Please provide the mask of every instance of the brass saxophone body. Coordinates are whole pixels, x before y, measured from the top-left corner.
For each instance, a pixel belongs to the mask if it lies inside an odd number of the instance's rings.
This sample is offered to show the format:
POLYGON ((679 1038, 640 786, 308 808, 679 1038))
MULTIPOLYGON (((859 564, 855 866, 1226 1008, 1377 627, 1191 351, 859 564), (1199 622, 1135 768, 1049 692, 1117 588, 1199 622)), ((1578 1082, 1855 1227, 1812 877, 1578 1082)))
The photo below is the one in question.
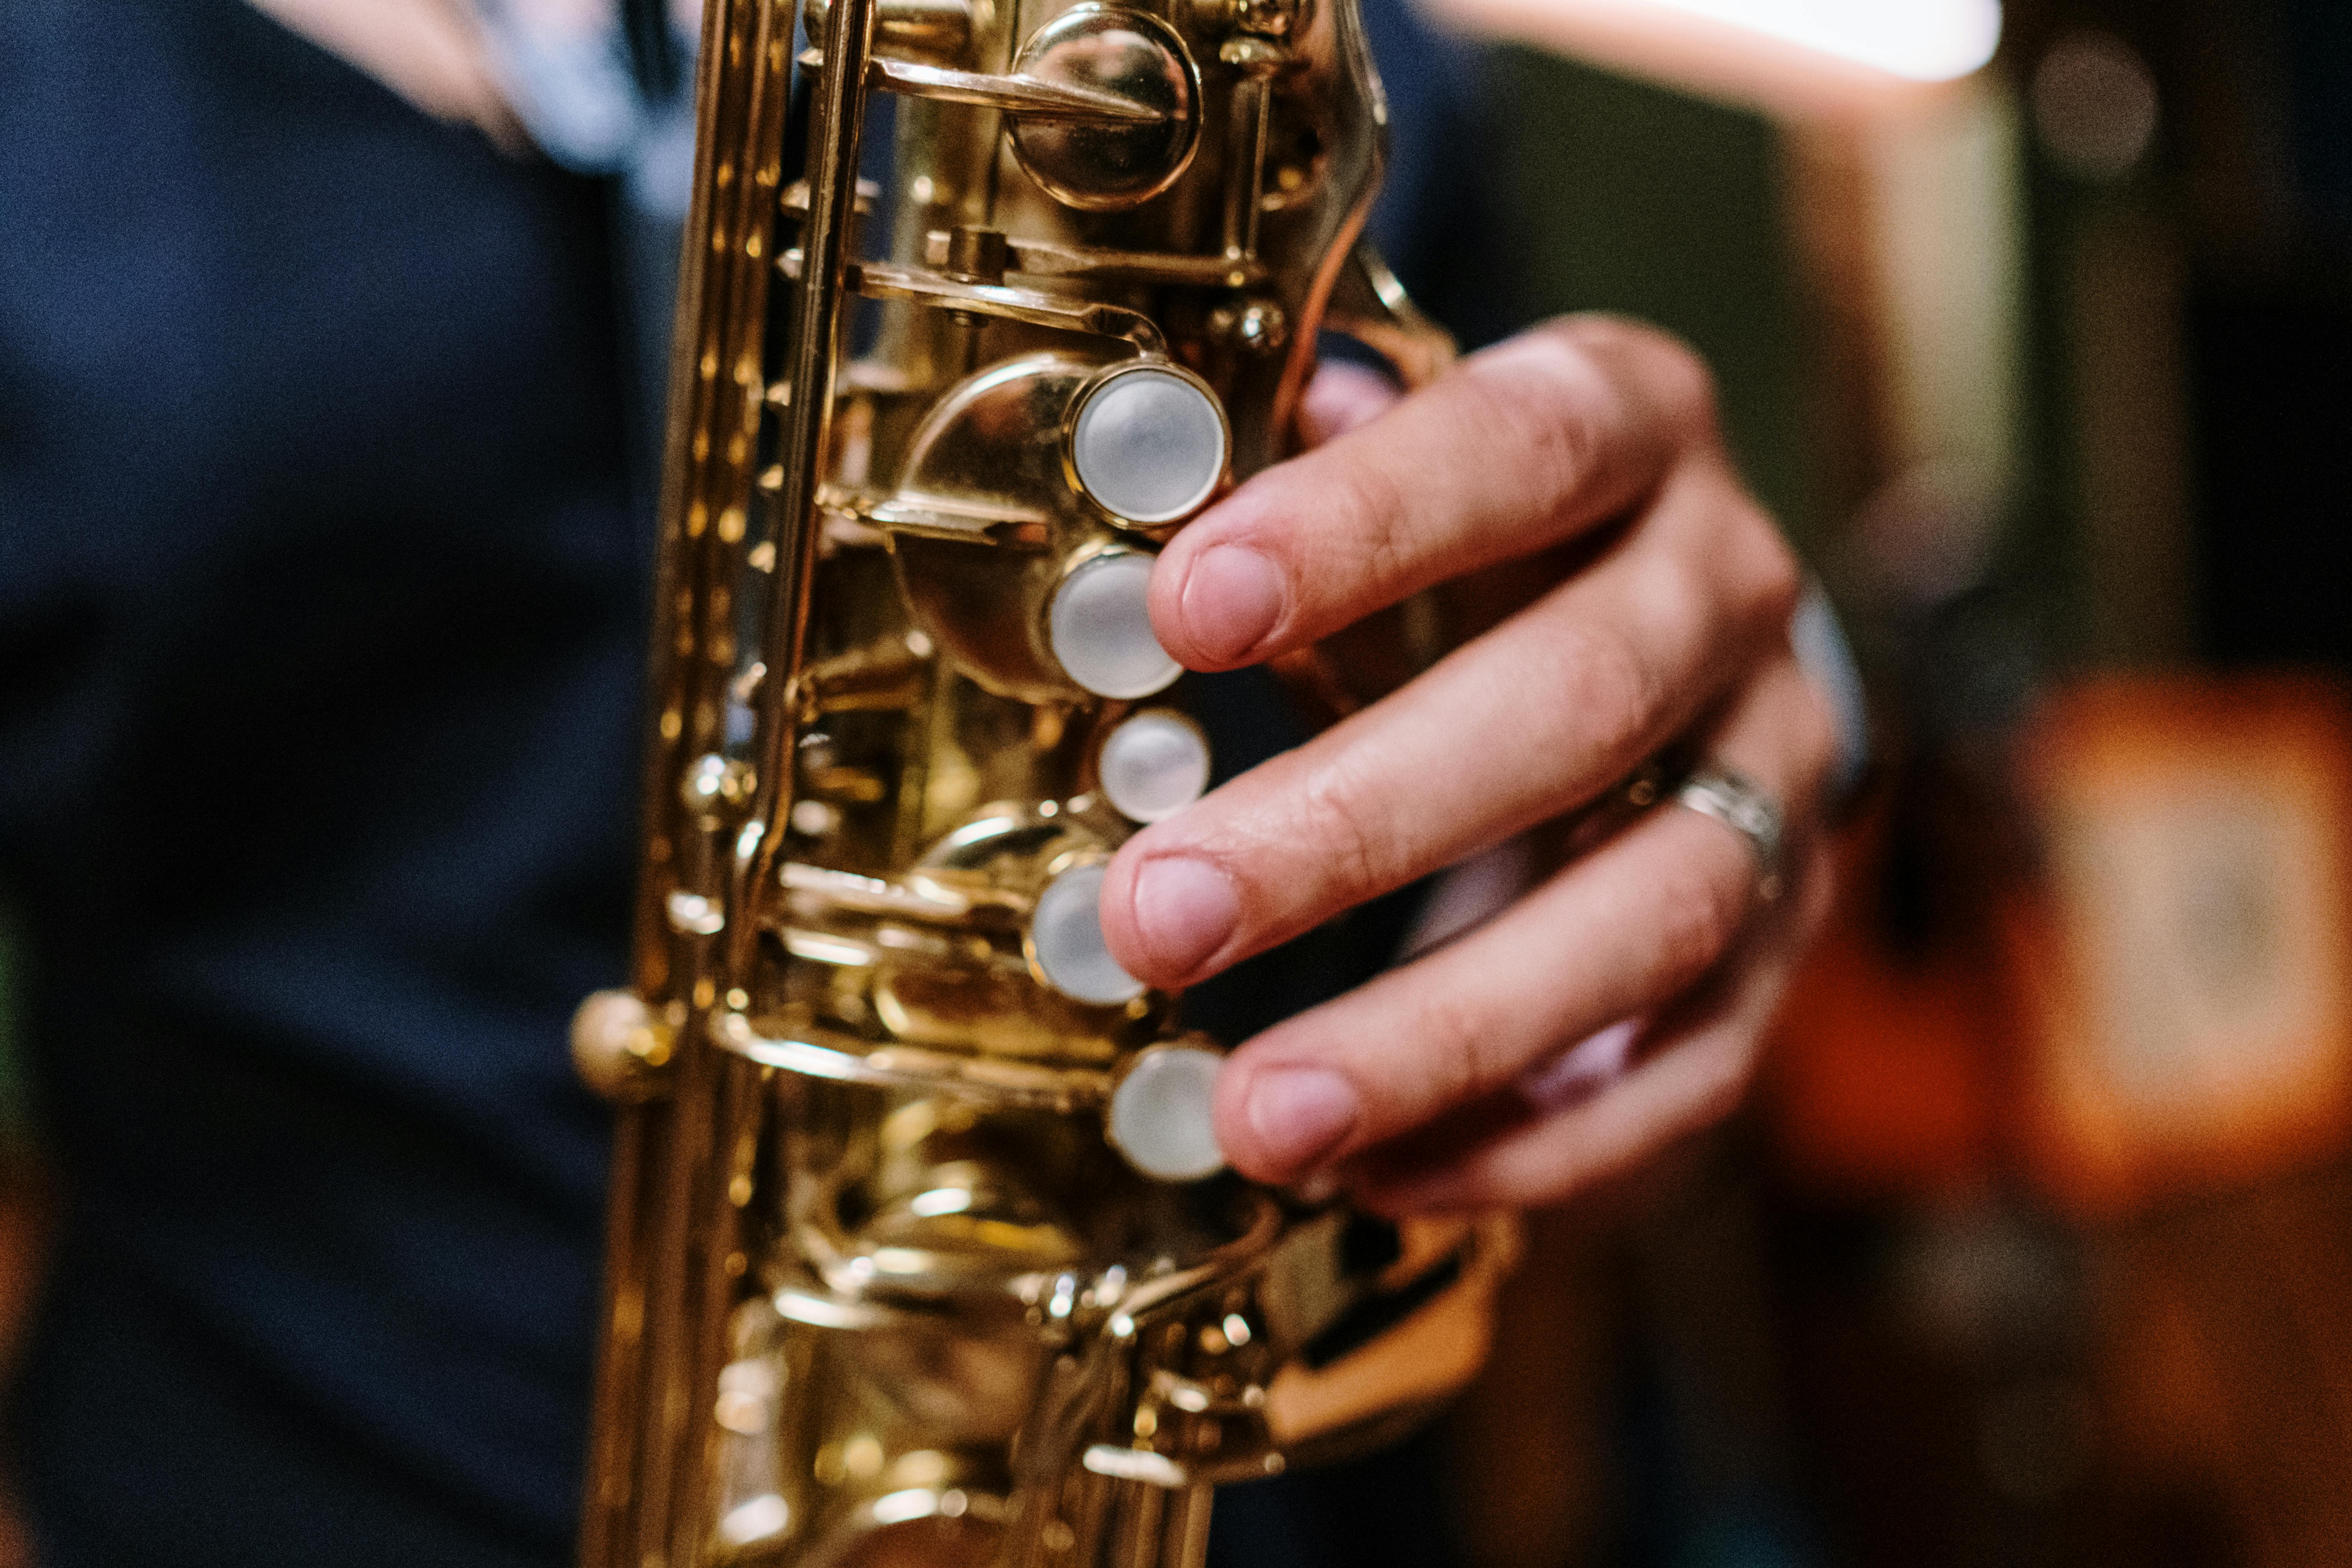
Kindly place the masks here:
POLYGON ((1216 1481, 1262 1475, 1440 1396, 1475 1365, 1484 1322, 1475 1287, 1499 1261, 1468 1226, 1404 1233, 1221 1173, 1206 1112, 1217 1047, 1176 1027, 1176 1000, 1128 978, 1103 950, 1095 908, 1102 865, 1126 835, 1201 793, 1209 765, 1201 729, 1162 696, 1178 671, 1150 637, 1141 593, 1154 549, 1224 487, 1282 456, 1321 325, 1347 325, 1415 375, 1446 354, 1356 239, 1379 173, 1382 107, 1352 0, 813 0, 804 24, 780 0, 709 0, 702 48, 697 187, 679 300, 658 575, 641 889, 633 985, 583 1004, 573 1041, 583 1073, 621 1105, 583 1563, 593 1568, 731 1563, 1196 1568, 1216 1481), (856 175, 887 134, 890 176, 879 190, 856 175))

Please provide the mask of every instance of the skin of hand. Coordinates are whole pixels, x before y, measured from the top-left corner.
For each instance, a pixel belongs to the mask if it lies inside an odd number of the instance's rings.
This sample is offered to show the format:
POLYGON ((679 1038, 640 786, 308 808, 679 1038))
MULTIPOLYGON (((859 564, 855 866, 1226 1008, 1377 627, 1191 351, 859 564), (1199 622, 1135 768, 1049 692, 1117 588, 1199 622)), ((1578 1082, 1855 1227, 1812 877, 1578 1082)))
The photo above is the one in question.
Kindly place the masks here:
POLYGON ((1515 581, 1519 606, 1386 698, 1135 836, 1114 859, 1100 909, 1112 954, 1154 985, 1188 985, 1372 898, 1522 833, 1537 844, 1678 737, 1757 783, 1784 812, 1783 892, 1768 903, 1746 838, 1696 810, 1655 807, 1585 852, 1550 863, 1517 900, 1478 928, 1242 1044, 1220 1074, 1217 1134, 1234 1167, 1261 1182, 1345 1186, 1390 1213, 1434 1212, 1558 1203, 1625 1173, 1738 1105, 1785 980, 1827 900, 1820 816, 1836 741, 1828 705, 1792 657, 1788 628, 1801 578, 1793 552, 1740 482, 1722 445, 1708 373, 1686 348, 1657 331, 1612 317, 1561 319, 1467 358, 1426 387, 1399 398, 1368 372, 1328 365, 1310 390, 1302 420, 1318 446, 1248 480, 1179 532, 1154 568, 1150 609, 1162 645, 1194 670, 1238 668, 1307 646, 1417 592, 1480 578, 1515 581))

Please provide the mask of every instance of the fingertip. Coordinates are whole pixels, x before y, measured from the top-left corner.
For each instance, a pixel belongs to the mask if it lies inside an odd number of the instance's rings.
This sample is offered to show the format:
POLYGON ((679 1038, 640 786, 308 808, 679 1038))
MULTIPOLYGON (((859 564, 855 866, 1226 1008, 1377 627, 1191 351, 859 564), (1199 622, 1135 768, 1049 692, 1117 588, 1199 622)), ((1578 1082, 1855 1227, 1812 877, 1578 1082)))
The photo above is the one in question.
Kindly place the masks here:
POLYGON ((1347 1145, 1365 1118, 1361 1099, 1351 1081, 1333 1068, 1305 1063, 1260 1064, 1236 1058, 1219 1077, 1214 1107, 1218 1142, 1235 1169, 1254 1180, 1276 1184, 1292 1183, 1324 1165, 1347 1145))
POLYGON ((1114 863, 1104 886, 1099 920, 1112 955, 1129 973, 1153 985, 1173 988, 1201 976, 1213 959, 1230 944, 1240 924, 1240 898, 1232 879, 1212 861, 1189 854, 1136 855, 1131 846, 1114 863))
POLYGON ((1264 656, 1265 645, 1281 625, 1288 609, 1288 587, 1277 564, 1262 551, 1243 543, 1214 542, 1189 550, 1172 549, 1162 556, 1165 582, 1155 576, 1149 603, 1155 633, 1170 654, 1189 668, 1210 670, 1234 668, 1264 656))
POLYGON ((1258 1182, 1279 1182, 1284 1173, 1274 1170, 1257 1142, 1248 1117, 1248 1102, 1255 1069, 1255 1058, 1245 1049, 1228 1057, 1217 1078, 1213 1097, 1213 1119, 1218 1144, 1233 1169, 1245 1177, 1258 1182))
POLYGON ((1104 941, 1113 959, 1130 974, 1150 984, 1160 983, 1151 972, 1150 952, 1140 940, 1133 908, 1133 889, 1136 873, 1143 857, 1138 840, 1131 840, 1112 858, 1101 889, 1097 918, 1104 941))

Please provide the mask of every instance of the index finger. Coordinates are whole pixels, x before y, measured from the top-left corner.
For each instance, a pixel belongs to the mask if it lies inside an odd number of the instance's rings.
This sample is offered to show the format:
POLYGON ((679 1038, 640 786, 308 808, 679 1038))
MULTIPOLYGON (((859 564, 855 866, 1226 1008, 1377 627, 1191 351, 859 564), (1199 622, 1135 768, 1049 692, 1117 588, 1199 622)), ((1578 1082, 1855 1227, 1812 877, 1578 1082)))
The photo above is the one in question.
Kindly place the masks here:
POLYGON ((1377 418, 1307 454, 1263 472, 1181 531, 1162 553, 1150 584, 1153 628, 1170 654, 1190 668, 1216 670, 1257 662, 1315 641, 1435 584, 1560 542, 1624 512, 1654 488, 1680 454, 1716 438, 1708 374, 1688 350, 1653 330, 1611 318, 1580 316, 1531 331, 1479 353, 1377 418))

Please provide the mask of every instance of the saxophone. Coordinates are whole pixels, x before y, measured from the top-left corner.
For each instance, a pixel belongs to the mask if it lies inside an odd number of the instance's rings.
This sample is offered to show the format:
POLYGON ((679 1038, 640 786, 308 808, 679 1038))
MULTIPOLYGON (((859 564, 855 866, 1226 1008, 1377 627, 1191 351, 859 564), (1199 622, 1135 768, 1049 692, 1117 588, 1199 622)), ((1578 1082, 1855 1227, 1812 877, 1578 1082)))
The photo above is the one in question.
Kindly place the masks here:
MULTIPOLYGON (((1223 1173, 1207 1109, 1220 1052, 1108 955, 1096 917, 1104 864, 1126 835, 1201 794, 1211 763, 1202 727, 1162 694, 1181 671, 1152 637, 1142 595, 1156 546, 1228 485, 1283 456, 1321 328, 1350 331, 1418 380, 1451 353, 1357 238, 1378 177, 1384 110, 1352 0, 709 0, 700 57, 698 162, 672 365, 633 983, 584 1002, 572 1032, 582 1072, 620 1107, 582 1562, 591 1568, 742 1563, 933 1568, 1199 1568, 1213 1486, 1378 1439, 1474 1373, 1509 1233, 1492 1225, 1389 1224, 1223 1173)), ((1345 697, 1345 660, 1297 671, 1329 700, 1345 697)))

